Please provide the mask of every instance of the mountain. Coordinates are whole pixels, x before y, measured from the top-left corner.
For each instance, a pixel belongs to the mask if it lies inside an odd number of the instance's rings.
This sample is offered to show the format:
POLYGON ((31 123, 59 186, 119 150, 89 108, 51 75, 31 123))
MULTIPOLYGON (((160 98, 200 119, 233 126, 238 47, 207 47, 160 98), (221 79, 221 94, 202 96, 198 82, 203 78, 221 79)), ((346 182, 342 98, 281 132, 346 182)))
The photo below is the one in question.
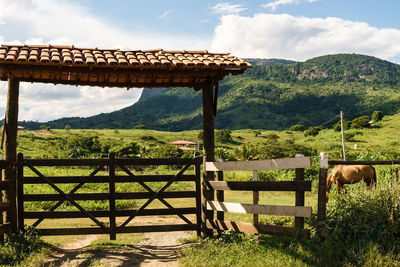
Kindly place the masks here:
POLYGON ((271 59, 253 58, 247 58, 244 60, 252 64, 252 66, 261 66, 276 65, 281 66, 294 64, 297 62, 295 61, 288 60, 282 59, 274 59, 276 58, 271 59))
MULTIPOLYGON (((246 128, 282 130, 299 123, 309 127, 329 122, 328 125, 336 122, 336 117, 342 109, 345 114, 345 119, 349 120, 362 115, 370 115, 375 110, 381 110, 386 114, 393 114, 399 112, 400 102, 400 65, 369 56, 353 54, 339 54, 318 57, 302 62, 283 64, 267 64, 266 61, 258 60, 259 64, 248 70, 242 75, 226 77, 219 85, 218 113, 215 122, 216 128, 242 129, 246 128)), ((202 100, 201 93, 187 88, 179 89, 164 89, 165 91, 141 100, 133 105, 117 111, 85 118, 66 118, 46 123, 52 128, 64 128, 67 123, 73 128, 131 128, 137 125, 142 125, 147 129, 153 129, 171 131, 202 129, 202 100)))

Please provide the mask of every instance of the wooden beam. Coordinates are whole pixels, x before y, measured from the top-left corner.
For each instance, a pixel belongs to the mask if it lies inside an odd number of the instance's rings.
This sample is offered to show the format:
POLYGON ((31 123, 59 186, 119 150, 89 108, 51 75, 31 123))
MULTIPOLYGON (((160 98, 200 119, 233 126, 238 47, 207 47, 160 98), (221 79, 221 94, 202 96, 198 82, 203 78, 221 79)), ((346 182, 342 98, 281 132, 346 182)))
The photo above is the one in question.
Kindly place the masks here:
POLYGON ((311 191, 311 181, 251 181, 205 181, 205 186, 210 187, 215 190, 228 190, 249 191, 311 191))
POLYGON ((306 168, 311 167, 311 161, 310 157, 300 157, 298 158, 286 158, 266 160, 241 161, 214 162, 206 162, 206 167, 205 167, 207 171, 225 171, 248 170, 264 170, 283 169, 306 168))
POLYGON ((226 202, 211 201, 207 201, 207 209, 212 210, 218 211, 238 213, 249 214, 263 214, 267 215, 288 216, 307 217, 311 217, 312 212, 312 208, 310 207, 283 206, 269 205, 264 205, 246 204, 226 202))
POLYGON ((223 230, 232 230, 236 232, 239 232, 255 234, 269 234, 274 235, 295 236, 299 235, 302 236, 309 236, 311 232, 307 229, 303 229, 299 230, 297 228, 276 226, 277 225, 269 225, 248 223, 242 222, 220 221, 207 221, 206 223, 207 227, 214 229, 223 230))
POLYGON ((10 167, 5 169, 5 180, 10 182, 9 187, 5 192, 5 201, 11 201, 11 209, 7 212, 6 217, 6 222, 10 224, 11 229, 13 230, 17 228, 16 197, 16 170, 17 150, 16 152, 17 144, 18 109, 19 95, 19 80, 12 78, 8 78, 8 86, 7 103, 6 110, 4 128, 5 126, 3 147, 4 149, 4 160, 9 161, 10 163, 10 167))
MULTIPOLYGON (((214 123, 213 100, 213 95, 212 86, 211 82, 209 87, 203 89, 202 93, 203 105, 203 139, 204 161, 215 161, 214 154, 214 123)), ((203 186, 202 211, 202 237, 212 237, 213 231, 206 228, 206 220, 213 220, 214 215, 212 211, 207 210, 206 205, 206 201, 210 200, 214 200, 214 190, 203 186)), ((209 181, 214 180, 214 172, 203 170, 203 181, 209 181)))

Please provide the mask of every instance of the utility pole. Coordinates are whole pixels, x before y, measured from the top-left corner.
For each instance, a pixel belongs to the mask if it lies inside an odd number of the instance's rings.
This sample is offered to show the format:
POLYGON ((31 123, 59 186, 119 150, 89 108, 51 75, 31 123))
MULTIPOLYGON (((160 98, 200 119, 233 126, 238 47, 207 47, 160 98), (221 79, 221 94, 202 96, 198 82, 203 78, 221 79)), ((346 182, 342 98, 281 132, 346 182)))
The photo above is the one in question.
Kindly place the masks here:
POLYGON ((345 143, 344 136, 344 132, 343 117, 344 116, 343 111, 340 111, 341 127, 342 144, 343 152, 343 159, 345 162, 346 158, 345 143))

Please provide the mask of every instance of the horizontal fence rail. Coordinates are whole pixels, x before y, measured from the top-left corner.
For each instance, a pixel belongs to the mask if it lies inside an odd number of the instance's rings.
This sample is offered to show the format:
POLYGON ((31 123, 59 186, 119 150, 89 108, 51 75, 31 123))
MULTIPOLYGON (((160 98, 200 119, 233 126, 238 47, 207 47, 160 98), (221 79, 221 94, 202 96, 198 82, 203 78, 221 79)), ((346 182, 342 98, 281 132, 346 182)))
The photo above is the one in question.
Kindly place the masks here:
POLYGON ((92 234, 109 234, 111 239, 115 239, 117 233, 130 233, 156 231, 168 231, 195 230, 200 234, 200 167, 203 158, 185 159, 115 159, 111 153, 109 159, 24 159, 20 153, 18 164, 18 207, 21 226, 25 219, 36 219, 32 226, 38 226, 44 219, 89 218, 95 223, 94 227, 38 229, 42 235, 69 235, 92 234), (158 215, 177 215, 184 224, 131 226, 127 224, 137 216, 155 216, 158 215), (44 176, 37 167, 53 167, 68 166, 91 167, 89 176, 44 176), (166 175, 162 174, 148 175, 136 174, 129 168, 133 166, 143 167, 160 165, 184 166, 176 175, 166 175), (45 211, 24 211, 24 203, 39 201, 56 201, 53 207, 45 211), (55 189, 55 193, 42 194, 24 193, 24 185, 48 185, 55 189), (109 210, 85 210, 78 201, 98 201, 100 200, 109 202, 109 210), (78 193, 79 189, 89 183, 98 184, 108 184, 109 192, 93 193, 78 193), (146 202, 140 207, 133 209, 117 209, 115 202, 119 200, 138 200, 143 198, 146 202), (191 207, 174 207, 166 201, 173 198, 194 198, 195 205, 191 207), (127 192, 116 192, 116 184, 127 184, 136 182, 145 191, 127 192), (174 182, 193 182, 193 190, 177 191, 167 191, 174 182), (64 202, 76 207, 77 211, 56 211, 64 202), (57 184, 75 184, 72 190, 64 192, 57 184), (167 208, 147 208, 155 200, 159 201, 167 208), (146 183, 161 183, 165 185, 160 189, 153 189, 146 183), (24 168, 30 169, 36 176, 24 176, 24 168), (124 222, 117 226, 116 218, 129 217, 124 222), (194 214, 197 221, 193 222, 185 216, 194 214), (192 165, 195 170, 194 174, 185 173, 192 165), (96 218, 108 218, 109 223, 107 224, 96 218))
POLYGON ((205 162, 205 171, 216 171, 218 180, 203 180, 203 191, 216 192, 218 201, 208 198, 203 201, 203 206, 205 222, 205 228, 221 231, 226 230, 257 234, 269 234, 309 236, 310 232, 308 229, 304 229, 304 217, 311 217, 312 207, 304 207, 304 191, 311 191, 311 181, 304 181, 304 168, 311 167, 311 161, 310 157, 299 156, 301 157, 280 159, 249 161, 215 162, 205 162), (262 205, 258 204, 260 191, 292 191, 296 192, 296 206, 262 205), (275 170, 278 169, 295 169, 296 177, 294 181, 258 181, 258 170, 275 170), (284 227, 277 225, 268 225, 258 223, 258 215, 264 215, 287 216, 295 216, 295 227, 284 227), (237 191, 253 191, 253 204, 247 204, 227 202, 224 201, 224 191, 228 190, 237 191), (254 181, 223 181, 223 171, 253 171, 253 175, 254 181), (248 214, 253 214, 254 223, 242 222, 233 222, 224 220, 224 212, 248 214), (217 211, 217 220, 213 220, 213 215, 204 211, 217 211))

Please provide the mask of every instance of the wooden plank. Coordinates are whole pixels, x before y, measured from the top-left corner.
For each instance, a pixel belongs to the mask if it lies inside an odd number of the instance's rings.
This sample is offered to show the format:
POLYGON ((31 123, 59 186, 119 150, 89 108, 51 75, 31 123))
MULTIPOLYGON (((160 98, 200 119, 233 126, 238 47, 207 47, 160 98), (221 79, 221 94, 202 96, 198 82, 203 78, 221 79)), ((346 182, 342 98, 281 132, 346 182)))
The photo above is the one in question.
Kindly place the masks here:
POLYGON ((226 212, 240 213, 249 214, 261 214, 283 216, 311 217, 312 209, 311 207, 291 206, 262 205, 249 204, 233 203, 229 202, 207 201, 207 209, 212 210, 226 212))
MULTIPOLYGON (((55 176, 45 177, 54 183, 109 183, 109 176, 102 176, 55 176)), ((115 176, 115 181, 119 183, 126 182, 166 182, 175 176, 173 175, 135 175, 134 177, 130 176, 115 176)), ((44 179, 36 176, 25 176, 24 179, 24 184, 45 184, 48 182, 44 179)), ((183 175, 175 180, 177 181, 195 181, 195 175, 183 175)))
POLYGON ((212 188, 215 190, 228 190, 251 191, 311 191, 311 181, 209 181, 203 182, 207 186, 212 188))
MULTIPOLYGON (((134 158, 130 159, 116 159, 116 164, 120 165, 121 164, 126 166, 135 165, 140 165, 144 166, 149 165, 182 165, 195 164, 199 159, 176 158, 134 158)), ((201 158, 200 161, 201 163, 201 158)))
MULTIPOLYGON (((253 191, 253 204, 258 205, 259 203, 259 191, 253 191)), ((254 181, 258 181, 258 172, 259 171, 255 170, 253 172, 253 179, 254 181)), ((258 218, 259 220, 259 218, 258 214, 254 214, 253 217, 253 223, 259 223, 258 218)))
MULTIPOLYGON (((11 202, 9 201, 5 201, 7 202, 0 202, 0 213, 6 211, 10 210, 12 206, 11 202)), ((2 217, 2 214, 1 215, 2 217)))
MULTIPOLYGON (((54 201, 65 200, 61 195, 57 194, 24 194, 24 202, 33 201, 54 201)), ((82 193, 78 194, 66 194, 70 199, 75 200, 108 200, 108 193, 82 193)), ((147 192, 133 192, 129 193, 115 193, 115 199, 146 199, 153 196, 154 194, 147 192)), ((195 191, 174 191, 172 192, 163 192, 158 195, 162 198, 193 198, 197 195, 195 191)))
POLYGON ((319 175, 318 196, 318 202, 317 223, 317 231, 319 235, 325 226, 326 216, 326 207, 327 201, 326 188, 326 184, 328 173, 328 164, 326 164, 328 161, 328 154, 321 151, 320 156, 320 166, 319 175))
POLYGON ((0 234, 4 234, 9 232, 11 229, 11 223, 4 223, 6 224, 1 224, 0 227, 0 234))
POLYGON ((250 223, 241 222, 221 221, 207 221, 206 225, 208 228, 220 230, 232 230, 238 232, 257 234, 283 235, 286 236, 309 236, 311 232, 307 229, 300 229, 289 227, 284 227, 273 225, 256 224, 250 223))
MULTIPOLYGON (((195 167, 195 171, 194 169, 196 180, 195 184, 196 198, 196 221, 197 229, 196 227, 197 235, 200 236, 201 236, 201 225, 202 221, 201 220, 201 173, 200 164, 196 164, 195 167)), ((195 152, 195 156, 199 156, 199 152, 195 152)))
POLYGON ((207 171, 223 171, 246 170, 264 170, 283 169, 306 168, 311 167, 311 161, 310 157, 300 157, 298 158, 286 158, 266 160, 241 161, 214 162, 206 162, 206 167, 205 167, 207 171))
POLYGON ((24 229, 24 212, 23 193, 23 174, 24 176, 23 167, 23 162, 24 158, 22 153, 18 153, 17 168, 17 216, 18 228, 20 229, 24 229))
MULTIPOLYGON (((295 196, 295 205, 298 207, 303 207, 305 204, 305 196, 304 191, 296 191, 295 196)), ((301 182, 299 181, 304 181, 304 169, 302 168, 298 168, 296 169, 295 170, 295 181, 301 182)), ((304 228, 304 217, 296 215, 295 220, 295 227, 300 229, 304 228)))
POLYGON ((108 165, 110 160, 106 159, 25 159, 24 162, 27 163, 23 165, 40 166, 89 166, 108 165))
MULTIPOLYGON (((86 218, 88 216, 78 211, 56 211, 52 212, 48 211, 38 211, 36 212, 24 212, 24 217, 27 219, 50 218, 86 218)), ((146 209, 141 212, 139 216, 150 216, 171 215, 177 215, 178 213, 183 214, 196 214, 196 208, 192 207, 186 208, 175 208, 175 210, 167 209, 146 209)), ((136 210, 116 210, 115 215, 117 217, 126 217, 134 214, 138 211, 136 210)), ((91 214, 96 217, 109 217, 109 211, 105 210, 101 211, 90 211, 91 214)))
MULTIPOLYGON (((216 197, 218 202, 224 202, 224 191, 222 190, 217 190, 216 193, 216 197)), ((223 221, 224 219, 224 212, 220 211, 218 211, 217 214, 217 220, 223 221)), ((218 171, 217 174, 217 180, 219 181, 223 181, 223 173, 222 171, 218 171)))
MULTIPOLYGON (((185 224, 179 224, 175 225, 157 225, 135 226, 127 226, 122 229, 118 229, 116 233, 134 233, 155 232, 181 231, 190 231, 196 229, 196 225, 192 224, 193 225, 185 224)), ((39 233, 43 236, 56 235, 78 235, 101 234, 108 234, 100 228, 53 228, 51 229, 38 229, 39 233)))
POLYGON ((109 226, 110 234, 110 240, 116 240, 116 214, 115 197, 115 157, 114 153, 110 153, 109 156, 110 163, 109 166, 109 220, 110 228, 109 226))

